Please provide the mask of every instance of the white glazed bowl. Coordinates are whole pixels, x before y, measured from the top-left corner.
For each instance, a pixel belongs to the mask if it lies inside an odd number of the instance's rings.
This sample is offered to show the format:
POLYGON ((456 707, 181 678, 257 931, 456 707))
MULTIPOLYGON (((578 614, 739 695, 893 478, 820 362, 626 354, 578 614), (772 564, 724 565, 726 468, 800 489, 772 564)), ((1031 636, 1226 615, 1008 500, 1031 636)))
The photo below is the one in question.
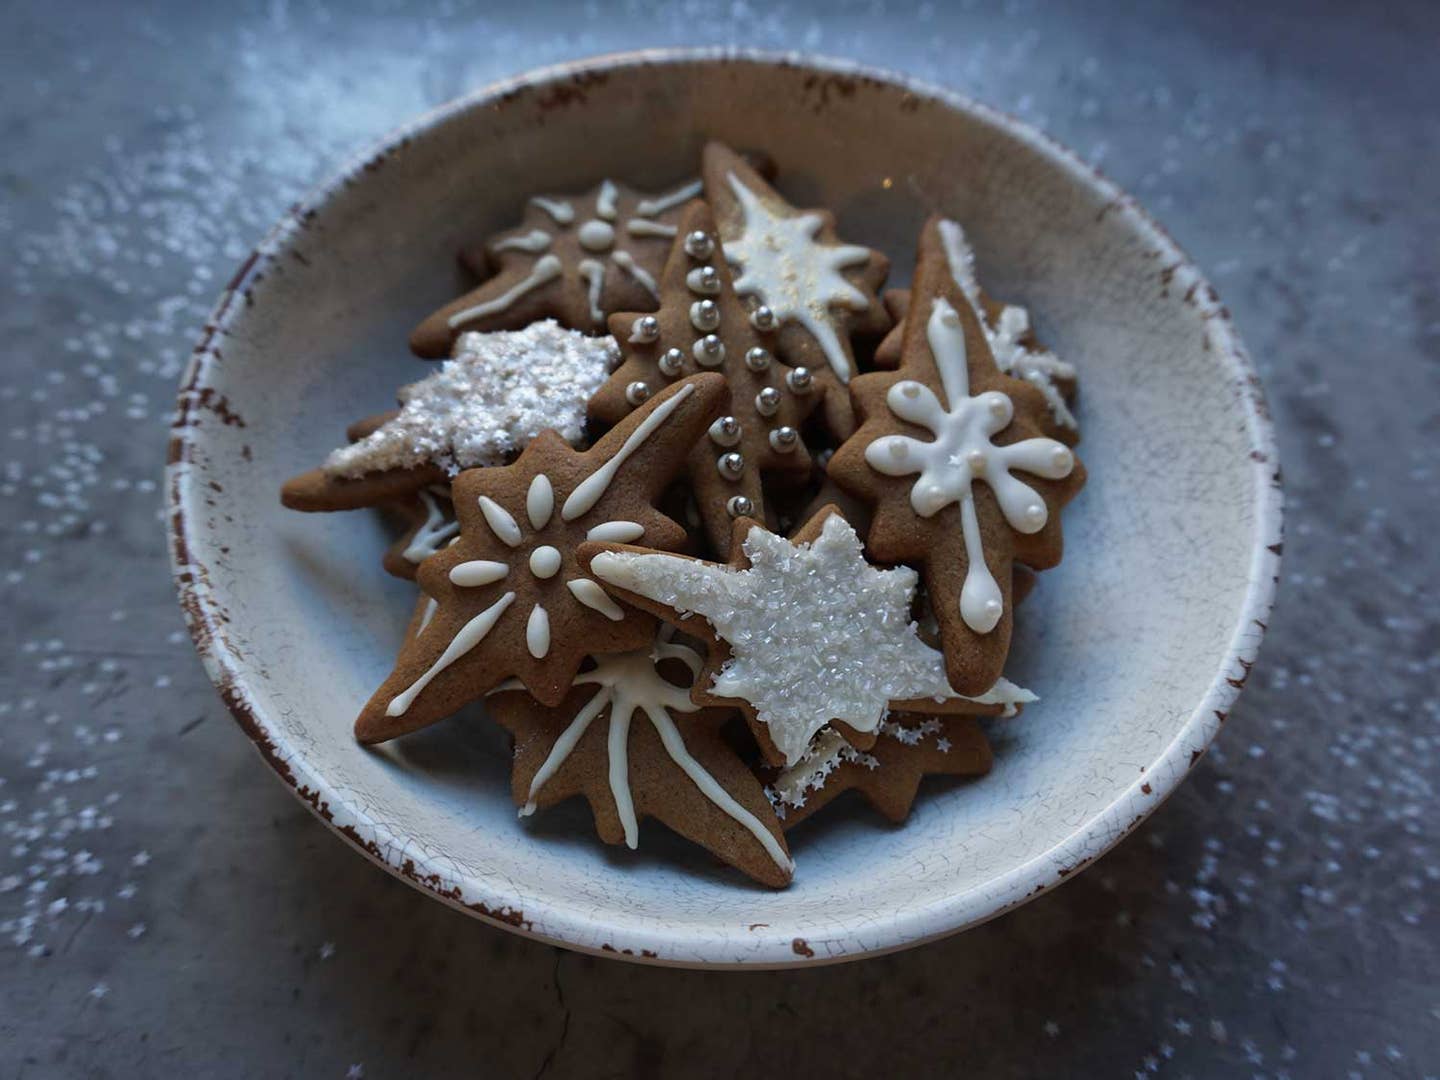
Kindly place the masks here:
POLYGON ((941 90, 829 60, 706 51, 620 55, 539 72, 480 92, 421 118, 298 205, 240 268, 215 309, 181 389, 168 478, 175 572, 196 645, 225 700, 269 763, 327 823, 392 872, 476 916, 570 948, 689 966, 813 964, 894 950, 975 925, 1053 886, 1116 843, 1177 785, 1216 733, 1251 666, 1273 595, 1282 522, 1277 463, 1261 390, 1223 307, 1185 255, 1134 202, 1065 150, 1020 122, 941 90), (411 324, 455 293, 454 249, 509 223, 529 193, 585 187, 608 175, 655 187, 692 174, 706 137, 770 152, 780 166, 780 188, 798 204, 833 207, 846 237, 887 251, 905 279, 922 219, 936 209, 962 220, 977 248, 983 281, 995 295, 1029 305, 1044 339, 1080 368, 1087 487, 1065 514, 1067 557, 1023 606, 1010 675, 1043 697, 1018 722, 998 728, 994 773, 977 782, 928 784, 905 826, 889 828, 859 805, 824 815, 793 835, 799 873, 784 892, 759 889, 648 824, 638 853, 604 848, 579 806, 520 822, 509 799, 507 760, 492 724, 452 722, 371 751, 354 744, 352 718, 389 669, 411 606, 412 587, 379 571, 386 535, 373 514, 298 515, 279 507, 281 480, 321 460, 352 420, 387 406, 397 385, 424 373, 404 347, 411 324))

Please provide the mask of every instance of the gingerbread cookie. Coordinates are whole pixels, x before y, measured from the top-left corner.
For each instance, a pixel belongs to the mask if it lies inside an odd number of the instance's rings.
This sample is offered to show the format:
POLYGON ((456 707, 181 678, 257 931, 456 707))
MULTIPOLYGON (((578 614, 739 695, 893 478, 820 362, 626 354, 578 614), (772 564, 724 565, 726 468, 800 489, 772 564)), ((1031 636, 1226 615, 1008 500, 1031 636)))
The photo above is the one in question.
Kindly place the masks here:
POLYGON ((584 540, 641 540, 667 551, 684 542, 684 529, 654 508, 654 501, 682 465, 685 453, 720 412, 727 395, 723 378, 704 373, 667 389, 619 424, 586 453, 577 452, 550 430, 533 440, 514 465, 463 471, 453 482, 452 490, 460 536, 420 565, 417 581, 438 606, 423 632, 405 644, 393 670, 356 719, 356 738, 370 744, 427 726, 514 676, 544 705, 555 706, 566 696, 585 656, 624 652, 647 645, 654 633, 654 618, 622 609, 580 566, 576 551, 584 540))
MULTIPOLYGON (((939 219, 938 230, 952 278, 959 285, 982 322, 995 364, 1002 372, 1032 383, 1044 396, 1051 413, 1051 434, 1072 446, 1078 441, 1078 424, 1071 408, 1078 387, 1075 366, 1062 360, 1041 345, 1033 331, 1028 311, 1022 306, 997 302, 984 293, 976 278, 974 253, 960 225, 951 219, 939 219)), ((908 290, 887 290, 883 300, 896 325, 879 345, 874 358, 877 367, 892 369, 899 365, 904 331, 903 322, 911 299, 908 290)))
POLYGON ((681 232, 659 281, 661 304, 655 313, 613 315, 609 325, 625 359, 589 403, 590 416, 607 424, 620 420, 660 388, 697 371, 712 370, 723 375, 730 390, 730 409, 690 451, 686 469, 711 550, 725 552, 735 517, 768 518, 762 477, 780 477, 797 484, 807 479, 813 465, 800 431, 807 420, 826 398, 843 400, 848 418, 848 393, 827 371, 814 376, 807 368, 792 368, 777 360, 765 343, 772 335, 757 330, 734 290, 730 271, 716 238, 713 219, 705 204, 696 200, 686 208, 680 220, 681 232))
POLYGON ((979 776, 989 772, 993 759, 988 741, 975 718, 960 716, 929 716, 896 712, 880 724, 878 738, 868 751, 857 750, 835 732, 823 728, 799 762, 784 770, 765 770, 766 792, 787 831, 808 819, 846 791, 855 790, 888 820, 898 824, 907 818, 924 775, 979 776))
POLYGON ((855 531, 834 508, 826 508, 788 541, 750 520, 738 521, 729 564, 718 564, 619 543, 587 543, 581 550, 582 564, 614 594, 707 643, 708 662, 691 695, 698 704, 741 707, 767 760, 774 764, 795 765, 820 729, 830 723, 858 748, 869 748, 890 706, 935 712, 994 713, 1029 697, 1008 682, 992 679, 979 697, 961 698, 946 680, 944 656, 919 639, 910 611, 918 575, 907 567, 882 569, 867 563, 855 531))
POLYGON ((776 351, 794 366, 831 370, 842 383, 848 382, 856 370, 851 334, 884 334, 891 322, 876 293, 888 273, 888 259, 875 250, 839 242, 832 214, 827 211, 798 211, 786 201, 730 147, 713 142, 704 147, 702 169, 706 198, 714 210, 726 256, 737 272, 735 290, 750 302, 758 324, 775 327, 776 351))
POLYGON ((450 484, 443 483, 420 489, 412 497, 381 507, 404 522, 402 533, 387 550, 382 561, 383 568, 391 575, 414 581, 419 564, 449 543, 458 535, 459 527, 454 511, 450 484))
POLYGON ((690 700, 689 686, 701 668, 701 656, 686 645, 669 642, 664 633, 649 646, 632 652, 599 656, 593 669, 582 671, 559 706, 547 707, 503 684, 489 699, 489 713, 514 736, 513 797, 523 817, 579 794, 589 802, 599 836, 607 843, 637 848, 640 821, 650 816, 757 880, 777 888, 788 884, 794 869, 777 818, 757 779, 720 735, 720 728, 735 715, 734 709, 702 709, 690 700))
POLYGON ((487 245, 488 262, 497 267, 495 275, 426 318, 411 334, 410 347, 420 357, 435 358, 448 355, 451 343, 461 331, 517 328, 540 319, 554 318, 567 327, 591 333, 602 333, 608 313, 627 310, 651 310, 658 301, 656 279, 675 233, 679 207, 700 193, 700 183, 692 182, 655 197, 606 178, 593 190, 575 195, 535 195, 528 202, 520 225, 499 235, 487 245))
POLYGON ((912 561, 921 566, 941 632, 950 683, 961 693, 981 693, 1000 677, 1011 635, 1013 564, 1043 569, 1057 564, 1062 551, 1059 511, 1082 487, 1085 472, 1068 446, 1042 434, 1051 412, 1043 394, 1032 384, 999 372, 972 304, 950 272, 937 217, 923 229, 901 363, 896 372, 877 372, 857 378, 850 387, 863 426, 834 454, 827 472, 838 484, 876 507, 866 546, 874 558, 889 562, 912 561))
POLYGON ((541 430, 554 429, 573 445, 584 445, 586 401, 606 378, 618 355, 611 339, 588 337, 547 320, 516 331, 462 334, 453 357, 431 375, 399 390, 400 409, 376 425, 371 418, 361 438, 330 454, 325 464, 285 483, 281 501, 295 510, 336 510, 371 506, 405 497, 436 484, 463 468, 498 465, 512 460, 541 430))

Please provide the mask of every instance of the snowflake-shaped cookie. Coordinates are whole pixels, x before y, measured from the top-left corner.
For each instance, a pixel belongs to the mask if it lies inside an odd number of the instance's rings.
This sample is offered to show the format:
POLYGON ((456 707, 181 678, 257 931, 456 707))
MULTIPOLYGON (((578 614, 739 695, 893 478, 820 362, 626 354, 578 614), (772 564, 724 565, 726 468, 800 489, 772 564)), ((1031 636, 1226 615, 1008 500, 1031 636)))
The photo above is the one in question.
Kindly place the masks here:
POLYGON ((833 456, 827 472, 839 485, 876 506, 866 545, 876 559, 921 563, 944 647, 950 681, 961 692, 979 692, 999 678, 1008 649, 1012 620, 1013 564, 1017 561, 1037 570, 1056 564, 1062 552, 1057 510, 1079 490, 1085 476, 1070 447, 1041 433, 1048 407, 1038 388, 997 370, 976 311, 950 273, 937 223, 933 220, 923 231, 900 370, 863 375, 851 385, 862 427, 833 456))
POLYGON ((564 326, 591 333, 602 332, 609 313, 626 310, 651 310, 658 301, 656 278, 676 230, 679 207, 700 193, 700 182, 690 182, 662 195, 650 196, 606 178, 590 193, 531 197, 519 226, 501 234, 487 245, 488 258, 498 270, 475 289, 430 315, 411 333, 410 347, 420 357, 446 357, 453 339, 462 331, 518 328, 542 318, 555 318, 564 326))
POLYGON ((756 778, 720 735, 720 728, 736 714, 732 709, 702 709, 690 699, 689 686, 701 669, 701 656, 688 646, 670 642, 664 632, 649 648, 595 657, 595 666, 577 676, 572 690, 556 708, 545 707, 505 684, 490 698, 489 713, 515 736, 513 792, 522 817, 578 794, 588 800, 603 841, 637 847, 640 820, 650 815, 761 882, 778 887, 788 883, 794 868, 775 816, 756 778))
POLYGON ((698 371, 713 370, 724 376, 731 393, 731 409, 690 452, 686 465, 692 490, 712 550, 725 553, 735 517, 768 518, 762 477, 780 476, 796 484, 810 476, 811 458, 800 432, 806 420, 824 402, 842 403, 844 422, 851 430, 848 392, 828 372, 788 367, 771 353, 774 334, 757 329, 738 298, 706 204, 696 200, 681 215, 681 232, 660 279, 661 304, 655 313, 613 315, 609 324, 625 359, 589 403, 590 416, 609 424, 621 419, 663 386, 698 371))
POLYGON ((735 290, 750 301, 759 318, 776 326, 777 349, 789 363, 817 370, 828 367, 843 384, 848 382, 856 370, 851 334, 883 334, 891 322, 876 294, 888 271, 888 258, 866 247, 838 242, 833 215, 825 211, 798 211, 788 203, 734 151, 720 143, 709 143, 704 150, 702 170, 706 196, 714 210, 726 256, 737 272, 735 290))
POLYGON ((891 705, 947 712, 969 712, 976 705, 1003 704, 1023 692, 1002 680, 977 699, 961 698, 947 683, 943 655, 920 640, 910 614, 918 576, 907 567, 883 569, 866 562, 857 534, 832 507, 816 516, 790 540, 749 521, 736 522, 735 556, 729 564, 717 564, 620 544, 589 544, 581 552, 592 573, 613 592, 710 644, 707 668, 691 695, 701 704, 733 704, 743 709, 768 760, 793 766, 805 752, 817 731, 831 723, 859 748, 868 748, 891 705))
POLYGON ((640 540, 670 550, 685 542, 684 529, 654 508, 654 501, 681 465, 684 453, 718 414, 726 397, 723 380, 708 373, 674 386, 621 423, 584 454, 577 452, 551 431, 534 440, 513 466, 464 470, 451 485, 459 537, 421 564, 416 580, 436 605, 423 630, 405 642, 394 670, 369 701, 355 724, 361 742, 377 742, 427 726, 514 676, 543 704, 555 706, 568 693, 584 656, 632 650, 650 642, 655 620, 622 608, 581 568, 576 551, 585 540, 640 540))

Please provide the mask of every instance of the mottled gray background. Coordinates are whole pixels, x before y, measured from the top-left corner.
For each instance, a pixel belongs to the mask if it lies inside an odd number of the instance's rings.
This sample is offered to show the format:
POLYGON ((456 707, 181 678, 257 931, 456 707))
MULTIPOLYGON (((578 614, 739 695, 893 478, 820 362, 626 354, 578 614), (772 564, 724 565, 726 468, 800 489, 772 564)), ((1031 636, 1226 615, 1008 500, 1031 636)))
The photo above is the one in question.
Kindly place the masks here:
POLYGON ((1440 1072, 1440 826, 1437 815, 1437 435, 1440 10, 1434 5, 1131 4, 760 3, 756 0, 601 5, 66 3, 5 4, 0 29, 0 610, 0 1076, 857 1075, 1418 1077, 1440 1072), (232 267, 283 208, 346 156, 415 112, 528 66, 639 46, 701 42, 809 49, 907 70, 1012 110, 1078 149, 1154 210, 1219 284, 1264 376, 1278 424, 1290 509, 1284 588, 1260 666, 1214 750, 1166 806, 1102 862, 1053 894, 976 931, 917 951, 839 968, 778 974, 695 974, 643 969, 570 955, 477 924, 384 875, 326 832, 264 768, 216 698, 186 640, 168 579, 158 485, 173 387, 198 325, 232 267))

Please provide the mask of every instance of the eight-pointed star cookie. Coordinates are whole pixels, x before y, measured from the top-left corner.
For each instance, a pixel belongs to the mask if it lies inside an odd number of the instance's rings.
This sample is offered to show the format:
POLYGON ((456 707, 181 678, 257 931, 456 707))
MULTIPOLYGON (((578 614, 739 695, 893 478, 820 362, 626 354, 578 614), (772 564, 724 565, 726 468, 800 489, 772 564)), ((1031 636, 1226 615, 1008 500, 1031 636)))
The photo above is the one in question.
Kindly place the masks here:
POLYGON ((686 471, 712 551, 725 553, 735 517, 769 520, 761 477, 782 476, 797 485, 808 478, 813 463, 800 433, 806 420, 823 400, 841 400, 849 414, 848 393, 827 371, 816 374, 778 362, 766 344, 771 335, 756 330, 734 290, 730 270, 716 241, 714 223, 707 205, 697 200, 688 206, 680 219, 681 233, 664 268, 660 284, 661 304, 653 314, 628 313, 612 316, 609 325, 625 359, 589 402, 590 417, 605 423, 617 422, 665 385, 699 371, 712 370, 724 375, 731 397, 730 409, 689 452, 686 471))
POLYGON ((923 230, 900 368, 858 377, 850 387, 863 426, 832 457, 827 474, 842 487, 876 506, 866 545, 873 558, 920 564, 939 627, 951 684, 962 693, 979 693, 1000 677, 1011 637, 1013 563, 1044 570, 1058 563, 1063 549, 1058 511, 1082 486, 1085 473, 1069 447, 1043 434, 1048 405, 1035 385, 999 372, 974 307, 949 270, 937 220, 923 230))
POLYGON ((567 327, 591 333, 602 332, 607 315, 618 310, 652 310, 659 299, 655 281, 675 233, 680 206, 701 192, 697 181, 653 197, 606 178, 593 190, 575 195, 537 195, 528 200, 520 225, 500 234, 487 245, 487 253, 497 272, 472 290, 428 316, 410 335, 410 348, 422 358, 446 357, 454 338, 462 331, 519 328, 542 318, 554 318, 567 327))
MULTIPOLYGON (((999 302, 985 294, 977 281, 974 252, 958 222, 937 217, 932 220, 938 230, 952 276, 965 293, 982 322, 995 364, 1002 372, 1032 382, 1044 396, 1050 411, 1047 433, 1074 447, 1079 440, 1078 424, 1071 408, 1078 388, 1075 368, 1042 345, 1032 329, 1028 311, 1023 306, 999 302)), ((905 317, 910 301, 909 290, 888 290, 884 296, 884 304, 896 324, 877 347, 874 358, 877 368, 894 369, 901 361, 905 317)))
POLYGON ((856 370, 851 334, 884 334, 891 322, 877 294, 888 272, 888 258, 868 248, 839 242, 832 213, 820 210, 799 211, 788 203, 732 149, 714 141, 703 149, 702 168, 706 197, 713 208, 727 258, 737 271, 735 290, 755 308, 763 325, 775 325, 776 350, 790 363, 817 371, 828 367, 842 383, 849 382, 856 370))
POLYGON ((788 883, 794 870, 777 818, 756 777, 721 736, 721 727, 736 715, 734 709, 700 708, 691 701, 688 689, 701 668, 701 656, 686 645, 669 642, 663 632, 651 646, 630 652, 596 657, 594 667, 577 675, 572 691, 553 709, 503 685, 489 700, 489 713, 514 736, 513 797, 523 816, 581 794, 589 804, 602 841, 637 848, 640 820, 651 816, 758 881, 779 888, 788 883))
POLYGON ((723 378, 705 373, 668 389, 617 426, 587 452, 578 453, 551 431, 540 434, 513 465, 462 471, 451 487, 460 532, 457 539, 421 564, 416 580, 437 605, 423 630, 404 644, 394 670, 371 698, 356 721, 356 737, 370 744, 421 728, 450 714, 514 676, 543 704, 556 705, 567 695, 584 656, 635 649, 650 642, 655 620, 617 605, 578 563, 577 548, 586 540, 641 540, 666 550, 685 542, 684 529, 654 508, 654 501, 683 462, 683 454, 717 415, 726 397, 723 378))
POLYGON ((908 567, 882 569, 867 562, 855 531, 834 508, 826 508, 789 540, 750 520, 738 521, 729 564, 719 564, 617 543, 589 543, 581 548, 582 563, 615 594, 707 643, 708 661, 691 694, 696 703, 740 706, 768 762, 791 765, 800 759, 816 732, 830 723, 860 750, 873 744, 878 726, 891 706, 937 712, 988 713, 1031 698, 1028 693, 1001 679, 976 698, 961 698, 947 683, 943 656, 919 638, 910 614, 918 575, 908 567))
POLYGON ((900 823, 907 818, 924 775, 980 776, 988 772, 993 761, 989 743, 975 718, 963 716, 931 716, 896 712, 881 724, 877 740, 869 750, 857 750, 834 732, 822 729, 806 754, 796 765, 782 770, 765 769, 766 791, 787 832, 815 814, 845 791, 854 790, 891 822, 900 823))

